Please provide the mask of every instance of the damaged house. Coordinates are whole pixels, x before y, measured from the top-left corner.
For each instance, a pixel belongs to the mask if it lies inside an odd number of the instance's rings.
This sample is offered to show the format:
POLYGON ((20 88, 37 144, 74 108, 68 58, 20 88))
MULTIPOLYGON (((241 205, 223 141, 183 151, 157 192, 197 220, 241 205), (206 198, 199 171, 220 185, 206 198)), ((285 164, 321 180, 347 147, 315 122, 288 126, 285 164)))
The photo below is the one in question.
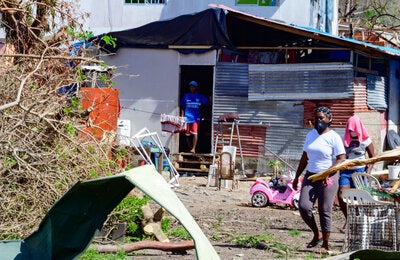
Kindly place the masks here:
MULTIPOLYGON (((311 126, 313 109, 321 104, 329 107, 333 114, 333 128, 343 135, 347 118, 354 114, 359 115, 368 129, 378 152, 387 149, 386 139, 388 130, 398 131, 399 117, 400 50, 370 44, 329 34, 315 29, 288 24, 258 17, 219 5, 198 13, 184 15, 168 20, 155 22, 133 29, 107 33, 116 39, 116 47, 105 46, 98 36, 96 41, 102 45, 103 58, 108 64, 116 67, 115 87, 119 89, 120 106, 120 123, 132 136, 144 127, 157 132, 165 145, 174 153, 185 152, 185 138, 183 133, 169 133, 161 130, 160 114, 179 116, 179 101, 191 80, 199 82, 199 91, 210 99, 210 105, 203 110, 204 117, 199 134, 198 153, 209 153, 213 151, 214 139, 219 118, 226 113, 237 113, 239 117, 239 128, 242 152, 245 157, 278 156, 288 161, 300 159, 304 139, 311 126)), ((237 139, 236 132, 232 140, 234 146, 237 139)))

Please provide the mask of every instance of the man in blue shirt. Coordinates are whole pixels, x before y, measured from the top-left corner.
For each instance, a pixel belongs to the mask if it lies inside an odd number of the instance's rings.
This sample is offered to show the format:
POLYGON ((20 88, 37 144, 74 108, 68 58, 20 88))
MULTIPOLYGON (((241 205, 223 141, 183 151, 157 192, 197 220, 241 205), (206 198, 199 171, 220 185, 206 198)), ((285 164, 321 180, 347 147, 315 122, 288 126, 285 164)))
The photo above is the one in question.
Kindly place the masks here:
POLYGON ((200 121, 202 120, 201 115, 201 105, 208 105, 209 101, 205 96, 197 92, 198 87, 198 83, 195 81, 191 81, 189 84, 190 92, 186 93, 183 97, 180 104, 181 106, 181 116, 186 117, 187 121, 186 135, 189 148, 191 153, 195 153, 198 137, 198 132, 200 121))

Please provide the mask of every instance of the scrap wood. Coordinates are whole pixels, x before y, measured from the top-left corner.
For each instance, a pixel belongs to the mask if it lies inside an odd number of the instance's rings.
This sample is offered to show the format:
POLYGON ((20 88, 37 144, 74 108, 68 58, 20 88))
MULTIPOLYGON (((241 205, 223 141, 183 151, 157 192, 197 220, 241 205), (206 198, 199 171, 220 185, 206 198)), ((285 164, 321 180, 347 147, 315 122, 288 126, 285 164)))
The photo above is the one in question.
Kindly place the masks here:
POLYGON ((154 235, 158 241, 165 242, 169 242, 169 240, 167 236, 163 233, 161 226, 162 219, 164 215, 165 211, 163 208, 159 208, 159 209, 155 214, 147 203, 141 207, 143 215, 142 224, 143 231, 148 235, 154 235))
POLYGON ((121 251, 121 250, 125 252, 129 252, 146 249, 153 249, 165 251, 176 252, 180 252, 192 249, 194 249, 194 240, 186 240, 188 241, 172 242, 148 241, 140 241, 132 243, 120 245, 97 245, 91 246, 101 253, 113 253, 121 251))
POLYGON ((325 171, 309 176, 308 179, 314 182, 315 181, 322 180, 328 177, 329 175, 341 170, 343 170, 356 166, 372 164, 381 161, 386 161, 393 162, 397 160, 400 160, 400 147, 396 147, 398 148, 392 150, 386 151, 374 157, 369 158, 360 160, 355 159, 351 160, 346 160, 343 162, 333 167, 332 167, 325 171))
POLYGON ((397 192, 397 190, 400 186, 400 180, 397 180, 392 187, 388 193, 391 194, 393 194, 397 192))

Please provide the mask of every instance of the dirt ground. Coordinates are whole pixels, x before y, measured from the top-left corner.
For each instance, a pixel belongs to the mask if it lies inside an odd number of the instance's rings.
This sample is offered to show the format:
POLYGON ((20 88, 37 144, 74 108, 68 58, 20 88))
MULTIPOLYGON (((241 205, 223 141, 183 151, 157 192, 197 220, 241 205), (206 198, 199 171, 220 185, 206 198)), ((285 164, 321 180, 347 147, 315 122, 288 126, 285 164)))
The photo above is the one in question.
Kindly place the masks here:
MULTIPOLYGON (((305 246, 312 238, 312 234, 299 215, 299 211, 282 205, 276 205, 259 208, 252 207, 250 203, 251 197, 249 193, 251 184, 255 181, 240 181, 238 189, 231 190, 231 187, 224 187, 219 191, 212 182, 207 188, 207 177, 201 176, 182 177, 178 178, 180 186, 173 189, 187 208, 210 241, 221 259, 317 259, 331 257, 327 255, 322 255, 318 252, 319 246, 310 249, 305 246), (239 235, 247 235, 251 236, 268 235, 272 237, 275 243, 287 246, 287 252, 282 251, 271 243, 267 244, 267 249, 259 249, 236 246, 231 239, 239 235)), ((333 228, 330 241, 330 248, 335 256, 340 254, 344 241, 344 234, 339 232, 339 228, 343 225, 344 219, 338 207, 335 206, 333 214, 333 228)), ((146 250, 136 255, 134 259, 196 259, 196 250, 188 250, 186 255, 174 255, 169 252, 146 250)))

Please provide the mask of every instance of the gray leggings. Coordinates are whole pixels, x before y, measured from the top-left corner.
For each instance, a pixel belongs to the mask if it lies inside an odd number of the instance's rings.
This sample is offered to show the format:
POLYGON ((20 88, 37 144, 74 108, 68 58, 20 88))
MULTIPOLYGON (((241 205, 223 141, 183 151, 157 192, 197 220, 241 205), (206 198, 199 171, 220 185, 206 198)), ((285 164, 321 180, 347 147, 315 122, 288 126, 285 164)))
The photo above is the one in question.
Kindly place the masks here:
POLYGON ((335 174, 329 177, 327 186, 323 186, 322 181, 317 181, 313 182, 307 179, 310 175, 314 174, 307 171, 304 177, 301 188, 301 192, 299 202, 299 211, 303 220, 311 229, 316 226, 316 222, 312 210, 316 199, 318 199, 318 209, 320 221, 321 229, 322 232, 330 232, 332 224, 332 213, 333 203, 338 190, 338 182, 339 174, 335 174))

